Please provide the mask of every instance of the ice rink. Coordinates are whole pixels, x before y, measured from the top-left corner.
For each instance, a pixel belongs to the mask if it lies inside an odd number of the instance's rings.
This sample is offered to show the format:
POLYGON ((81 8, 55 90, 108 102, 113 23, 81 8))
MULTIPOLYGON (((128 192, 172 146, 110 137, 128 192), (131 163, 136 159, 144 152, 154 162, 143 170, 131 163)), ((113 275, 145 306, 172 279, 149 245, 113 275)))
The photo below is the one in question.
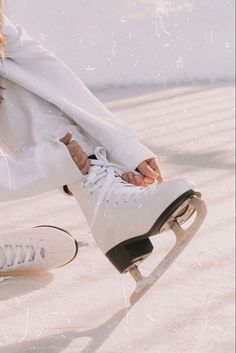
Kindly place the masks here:
MULTIPOLYGON (((1 232, 11 229, 16 230, 42 224, 52 224, 67 229, 83 244, 75 261, 67 267, 34 277, 8 278, 0 282, 0 353, 129 353, 234 353, 234 157, 234 83, 226 82, 222 84, 178 86, 162 89, 153 87, 113 89, 95 92, 109 109, 135 129, 140 139, 156 152, 165 178, 182 177, 192 180, 202 192, 208 207, 208 216, 202 228, 179 258, 146 296, 133 307, 129 307, 128 298, 134 288, 134 281, 128 276, 117 273, 95 244, 84 218, 74 199, 65 196, 59 191, 18 202, 0 204, 1 232)), ((142 265, 144 273, 149 273, 170 247, 174 240, 170 232, 154 238, 155 250, 153 256, 142 265)))

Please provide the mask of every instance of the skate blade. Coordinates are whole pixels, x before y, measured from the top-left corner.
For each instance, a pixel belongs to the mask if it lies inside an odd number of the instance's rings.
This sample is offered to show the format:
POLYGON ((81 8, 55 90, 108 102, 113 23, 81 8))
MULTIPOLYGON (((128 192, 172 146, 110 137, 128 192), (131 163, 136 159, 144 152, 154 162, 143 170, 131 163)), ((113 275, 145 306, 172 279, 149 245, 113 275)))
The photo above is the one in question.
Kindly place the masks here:
POLYGON ((130 271, 130 273, 136 282, 136 288, 130 298, 131 305, 133 305, 142 298, 147 291, 152 288, 152 287, 167 270, 176 259, 182 252, 188 244, 193 238, 201 226, 205 219, 207 214, 207 209, 204 201, 197 197, 193 197, 189 204, 196 210, 196 217, 194 221, 188 229, 183 229, 176 220, 172 225, 170 229, 173 231, 176 237, 176 242, 174 247, 170 251, 156 267, 153 271, 148 277, 144 277, 139 270, 137 266, 134 266, 130 271))

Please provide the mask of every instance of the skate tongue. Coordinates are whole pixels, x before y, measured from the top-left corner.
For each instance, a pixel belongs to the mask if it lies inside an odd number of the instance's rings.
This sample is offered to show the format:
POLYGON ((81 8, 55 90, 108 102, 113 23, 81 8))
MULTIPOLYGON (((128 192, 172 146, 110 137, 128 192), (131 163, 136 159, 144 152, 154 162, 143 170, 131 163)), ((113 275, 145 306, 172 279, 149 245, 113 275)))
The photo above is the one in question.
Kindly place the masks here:
POLYGON ((96 147, 95 151, 95 155, 98 160, 102 160, 106 162, 108 162, 107 157, 106 150, 105 148, 101 146, 102 147, 96 147))
POLYGON ((85 185, 91 185, 93 191, 101 188, 100 192, 93 211, 93 215, 90 224, 91 229, 93 229, 100 207, 104 199, 111 193, 115 190, 118 185, 123 184, 124 187, 131 189, 135 188, 133 185, 128 183, 121 178, 122 172, 126 172, 130 171, 124 166, 109 162, 106 156, 106 149, 103 147, 96 147, 95 152, 96 159, 91 159, 91 166, 89 172, 86 176, 85 181, 85 185))
MULTIPOLYGON (((122 165, 117 164, 113 163, 110 163, 107 158, 107 153, 105 148, 101 146, 102 147, 96 147, 95 150, 95 155, 96 159, 91 159, 91 166, 94 166, 107 167, 108 169, 113 168, 113 170, 119 174, 120 174, 123 172, 130 172, 131 170, 126 167, 125 167, 122 165)), ((133 171, 138 175, 140 175, 140 173, 133 171)))

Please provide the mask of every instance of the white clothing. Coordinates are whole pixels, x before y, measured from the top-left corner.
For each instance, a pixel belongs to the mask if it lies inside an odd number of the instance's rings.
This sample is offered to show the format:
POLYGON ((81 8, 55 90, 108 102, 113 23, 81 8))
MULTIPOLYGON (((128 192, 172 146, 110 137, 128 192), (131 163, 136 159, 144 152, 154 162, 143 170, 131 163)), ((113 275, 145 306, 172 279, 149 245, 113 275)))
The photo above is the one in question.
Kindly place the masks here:
POLYGON ((7 88, 3 91, 4 101, 0 106, 0 145, 8 155, 0 155, 0 202, 29 196, 59 188, 65 184, 70 184, 80 179, 82 174, 72 160, 66 147, 58 140, 68 131, 72 131, 74 137, 88 154, 91 154, 96 146, 105 146, 109 161, 114 163, 121 164, 129 170, 133 170, 145 160, 156 156, 136 138, 135 132, 124 123, 116 118, 87 88, 73 72, 50 51, 42 47, 40 43, 30 37, 20 25, 12 23, 9 19, 4 16, 3 23, 3 32, 7 40, 6 49, 6 59, 0 62, 0 86, 7 88))
POLYGON ((0 106, 0 145, 6 154, 0 154, 0 201, 8 201, 34 195, 55 189, 72 181, 76 181, 81 177, 81 173, 74 163, 70 156, 66 147, 57 141, 69 131, 73 133, 73 139, 77 141, 88 155, 94 154, 94 147, 83 134, 81 129, 73 123, 73 121, 52 104, 8 80, 4 79, 2 83, 0 78, 0 87, 3 83, 6 90, 3 91, 4 101, 0 106), (14 112, 16 108, 17 112, 17 120, 14 112))

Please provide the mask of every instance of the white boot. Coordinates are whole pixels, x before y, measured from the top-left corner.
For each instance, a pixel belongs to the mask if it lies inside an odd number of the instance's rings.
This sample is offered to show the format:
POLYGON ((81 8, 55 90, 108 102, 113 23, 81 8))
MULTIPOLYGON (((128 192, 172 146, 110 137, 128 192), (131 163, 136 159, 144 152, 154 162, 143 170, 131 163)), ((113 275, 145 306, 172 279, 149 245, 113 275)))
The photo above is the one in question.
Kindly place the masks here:
POLYGON ((78 251, 78 246, 76 241, 65 231, 59 228, 48 226, 42 226, 23 231, 6 233, 0 237, 0 276, 11 273, 28 272, 35 272, 46 271, 66 265, 74 259, 78 251))
POLYGON ((163 231, 167 221, 173 213, 183 205, 181 212, 181 216, 177 215, 180 223, 185 222, 193 213, 195 209, 188 209, 187 201, 196 194, 193 190, 193 186, 186 181, 181 179, 175 179, 159 184, 155 183, 148 187, 138 187, 124 181, 120 176, 127 169, 121 166, 109 163, 106 157, 106 150, 102 147, 97 147, 95 153, 97 160, 91 160, 91 165, 89 173, 79 182, 68 186, 76 198, 90 226, 95 240, 103 252, 120 272, 127 271, 133 263, 134 263, 150 254, 153 248, 151 243, 148 237, 163 231))

